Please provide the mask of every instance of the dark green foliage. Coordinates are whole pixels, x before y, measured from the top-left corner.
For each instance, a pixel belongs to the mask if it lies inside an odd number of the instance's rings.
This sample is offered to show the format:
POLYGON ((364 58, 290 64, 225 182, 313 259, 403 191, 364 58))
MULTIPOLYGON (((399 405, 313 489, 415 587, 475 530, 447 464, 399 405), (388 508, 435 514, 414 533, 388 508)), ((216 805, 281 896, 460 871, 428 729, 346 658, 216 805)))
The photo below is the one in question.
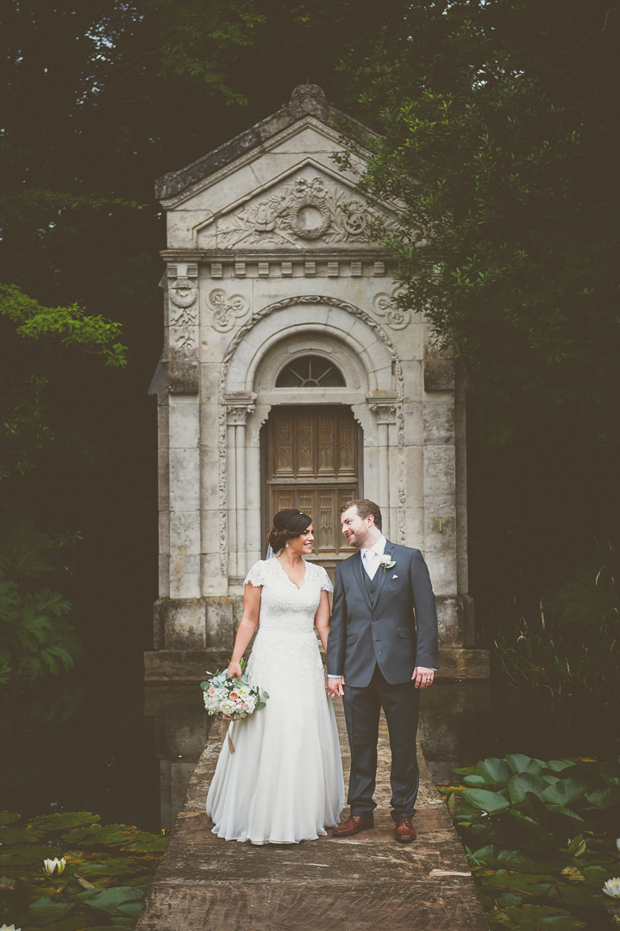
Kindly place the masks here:
POLYGON ((574 760, 540 760, 521 754, 511 754, 504 759, 490 758, 479 762, 473 767, 457 770, 463 777, 464 786, 447 789, 449 811, 465 844, 468 856, 491 927, 525 929, 551 928, 574 929, 589 927, 582 919, 600 920, 613 900, 602 892, 604 883, 620 873, 620 853, 614 840, 620 833, 620 758, 614 763, 574 760))
POLYGON ((57 674, 72 667, 76 658, 81 655, 81 647, 72 626, 65 618, 71 607, 61 594, 42 584, 42 579, 57 570, 72 542, 68 537, 53 537, 37 530, 32 522, 23 518, 11 519, 5 513, 0 535, 0 684, 5 685, 33 681, 45 675, 57 674))
POLYGON ((13 923, 27 931, 46 926, 56 931, 81 931, 85 929, 134 928, 142 908, 143 898, 167 843, 167 838, 124 825, 99 826, 99 816, 86 812, 63 812, 31 819, 28 823, 20 822, 19 814, 0 813, 0 820, 19 826, 0 830, 20 832, 20 839, 4 834, 0 851, 0 922, 13 923), (43 860, 54 856, 66 858, 66 868, 61 875, 50 878, 43 871, 43 860), (97 832, 101 843, 82 843, 78 836, 89 830, 97 832), (82 832, 74 825, 86 825, 82 832), (121 878, 123 885, 116 885, 121 878))
POLYGON ((545 693, 556 699, 563 696, 594 697, 613 702, 617 697, 620 678, 620 595, 617 580, 620 576, 620 561, 617 547, 609 544, 589 557, 588 565, 578 570, 575 576, 549 590, 543 598, 538 612, 530 611, 522 615, 511 625, 502 625, 495 642, 505 679, 513 688, 534 694, 545 693))

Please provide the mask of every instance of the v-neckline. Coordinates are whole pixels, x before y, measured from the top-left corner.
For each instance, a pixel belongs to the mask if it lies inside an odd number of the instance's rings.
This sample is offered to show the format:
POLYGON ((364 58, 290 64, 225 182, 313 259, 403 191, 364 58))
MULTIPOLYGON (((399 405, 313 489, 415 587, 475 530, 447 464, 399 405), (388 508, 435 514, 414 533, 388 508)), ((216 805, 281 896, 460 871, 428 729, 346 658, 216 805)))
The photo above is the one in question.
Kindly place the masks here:
POLYGON ((285 576, 289 583, 295 587, 298 592, 301 588, 305 586, 307 579, 307 563, 304 559, 304 564, 305 568, 304 577, 301 585, 299 586, 292 580, 276 556, 275 560, 280 570, 285 576))

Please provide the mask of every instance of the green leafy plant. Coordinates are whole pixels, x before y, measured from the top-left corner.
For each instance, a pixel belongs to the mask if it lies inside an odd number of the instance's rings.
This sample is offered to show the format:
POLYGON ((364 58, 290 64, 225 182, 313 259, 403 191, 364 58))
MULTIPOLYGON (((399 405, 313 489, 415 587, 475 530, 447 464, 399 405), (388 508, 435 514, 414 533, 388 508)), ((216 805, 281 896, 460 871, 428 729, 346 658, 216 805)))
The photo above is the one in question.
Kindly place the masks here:
POLYGON ((32 522, 23 518, 15 519, 5 518, 0 535, 0 685, 13 685, 19 682, 29 682, 50 674, 55 675, 72 668, 82 649, 73 627, 66 618, 71 606, 61 594, 42 584, 42 578, 58 570, 59 563, 66 562, 65 553, 76 539, 65 536, 54 537, 37 530, 32 522))
POLYGON ((520 615, 517 622, 501 628, 495 642, 498 657, 505 681, 512 687, 522 692, 544 692, 557 699, 567 696, 613 701, 617 696, 617 684, 620 678, 620 589, 616 581, 620 576, 620 554, 617 547, 610 543, 598 550, 574 576, 551 589, 543 598, 537 616, 530 612, 520 615))
POLYGON ((609 908, 615 914, 610 898, 602 892, 605 883, 620 873, 620 852, 614 840, 620 833, 620 756, 615 763, 565 759, 544 761, 521 754, 511 754, 503 758, 489 758, 478 762, 475 766, 457 770, 463 778, 463 785, 446 789, 448 809, 465 844, 468 857, 491 928, 523 929, 558 928, 567 931, 587 927, 583 920, 609 908))
POLYGON ((46 927, 53 931, 80 931, 86 929, 122 928, 131 931, 141 912, 144 895, 167 844, 167 838, 124 825, 99 825, 99 815, 88 812, 64 812, 41 816, 25 821, 16 813, 0 811, 0 922, 11 923, 28 931, 46 927), (47 876, 42 863, 53 853, 64 858, 66 866, 60 875, 47 876))

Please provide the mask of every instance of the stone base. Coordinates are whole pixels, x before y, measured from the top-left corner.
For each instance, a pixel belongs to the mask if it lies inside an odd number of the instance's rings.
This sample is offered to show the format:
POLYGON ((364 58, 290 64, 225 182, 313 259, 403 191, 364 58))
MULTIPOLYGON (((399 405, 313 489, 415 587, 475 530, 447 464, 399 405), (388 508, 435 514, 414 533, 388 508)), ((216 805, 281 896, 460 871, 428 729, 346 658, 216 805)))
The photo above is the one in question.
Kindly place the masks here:
POLYGON ((150 682, 189 682, 198 683, 206 679, 205 672, 209 670, 214 673, 219 670, 225 668, 230 658, 230 650, 224 651, 190 650, 161 650, 144 653, 145 681, 150 682))
MULTIPOLYGON (((144 653, 145 680, 152 682, 199 682, 204 679, 206 670, 214 672, 225 667, 230 657, 230 651, 187 650, 187 651, 162 650, 144 653)), ((438 679, 487 679, 490 674, 490 651, 453 647, 440 648, 440 663, 438 679)))
POLYGON ((490 675, 490 652, 486 650, 457 647, 439 647, 439 667, 436 680, 447 679, 488 679, 490 675))

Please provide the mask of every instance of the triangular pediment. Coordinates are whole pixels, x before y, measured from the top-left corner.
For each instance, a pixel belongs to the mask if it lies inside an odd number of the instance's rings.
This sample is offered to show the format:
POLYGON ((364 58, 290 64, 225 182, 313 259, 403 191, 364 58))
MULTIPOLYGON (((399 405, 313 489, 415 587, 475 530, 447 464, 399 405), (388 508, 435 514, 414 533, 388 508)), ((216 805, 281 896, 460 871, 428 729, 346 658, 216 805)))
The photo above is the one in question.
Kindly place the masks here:
POLYGON ((194 232, 198 248, 221 250, 258 249, 306 249, 320 246, 359 246, 376 244, 380 228, 393 226, 395 211, 383 205, 366 202, 359 194, 349 180, 312 158, 306 157, 289 170, 248 192, 223 209, 197 225, 194 232))

